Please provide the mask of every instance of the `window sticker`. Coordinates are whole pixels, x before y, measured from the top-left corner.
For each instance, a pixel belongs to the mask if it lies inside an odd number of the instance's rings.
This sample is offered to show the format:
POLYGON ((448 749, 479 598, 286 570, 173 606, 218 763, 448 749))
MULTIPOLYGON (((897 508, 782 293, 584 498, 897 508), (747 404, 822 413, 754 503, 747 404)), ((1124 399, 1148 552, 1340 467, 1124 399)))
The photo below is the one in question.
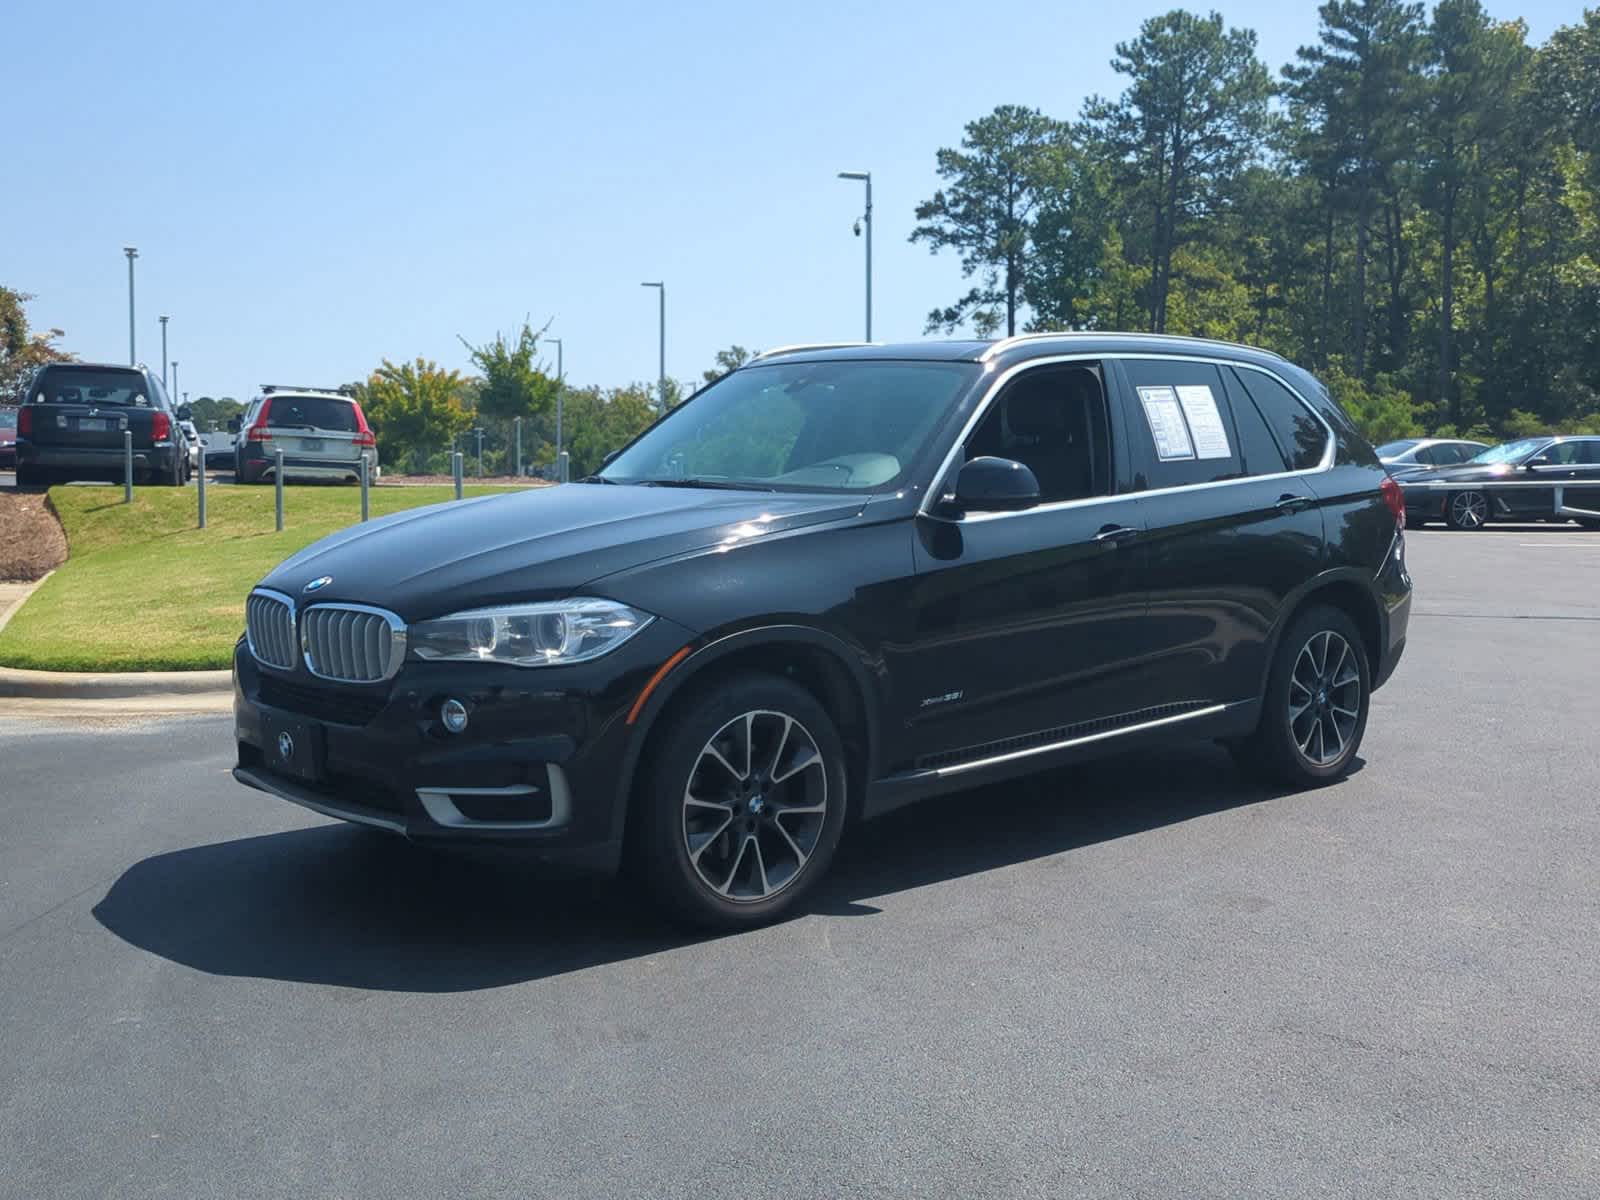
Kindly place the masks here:
POLYGON ((1144 387, 1137 388, 1155 445, 1158 457, 1162 461, 1193 459, 1195 456, 1188 429, 1177 394, 1168 386, 1144 387))
POLYGON ((1193 440, 1196 458, 1204 460, 1231 457, 1231 451, 1227 433, 1211 389, 1205 385, 1179 386, 1175 389, 1193 440))

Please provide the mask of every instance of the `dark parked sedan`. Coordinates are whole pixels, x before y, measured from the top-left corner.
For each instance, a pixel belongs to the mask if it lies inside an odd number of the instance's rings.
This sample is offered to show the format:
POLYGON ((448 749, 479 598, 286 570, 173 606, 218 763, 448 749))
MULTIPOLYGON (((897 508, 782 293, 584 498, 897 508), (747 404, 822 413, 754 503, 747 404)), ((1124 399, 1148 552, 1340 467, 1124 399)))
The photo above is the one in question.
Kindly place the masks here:
POLYGON ((1386 443, 1375 448, 1379 459, 1392 476, 1398 479, 1440 468, 1464 464, 1489 447, 1484 443, 1460 439, 1412 438, 1386 443))
POLYGON ((1408 522, 1413 528, 1437 519, 1458 530, 1476 530, 1492 520, 1575 520, 1587 528, 1600 528, 1600 436, 1555 437, 1542 436, 1516 440, 1487 450, 1462 467, 1442 469, 1402 479, 1408 522))
POLYGON ((17 420, 17 485, 34 486, 74 479, 121 479, 126 469, 125 431, 132 433, 133 467, 137 477, 181 485, 189 478, 189 447, 178 423, 189 418, 188 406, 173 406, 157 374, 141 366, 70 363, 53 363, 38 369, 28 387, 17 420))
POLYGON ((898 346, 800 347, 765 353, 670 412, 592 477, 571 485, 419 509, 344 530, 284 561, 250 594, 235 660, 237 780, 323 813, 430 842, 511 847, 533 864, 635 872, 671 910, 697 922, 736 927, 773 918, 797 903, 822 875, 850 824, 920 799, 1166 738, 1222 738, 1246 767, 1292 786, 1317 786, 1347 772, 1363 739, 1371 692, 1392 674, 1405 643, 1410 597, 1398 487, 1315 378, 1275 355, 1219 343, 1139 335, 1067 334, 898 346))

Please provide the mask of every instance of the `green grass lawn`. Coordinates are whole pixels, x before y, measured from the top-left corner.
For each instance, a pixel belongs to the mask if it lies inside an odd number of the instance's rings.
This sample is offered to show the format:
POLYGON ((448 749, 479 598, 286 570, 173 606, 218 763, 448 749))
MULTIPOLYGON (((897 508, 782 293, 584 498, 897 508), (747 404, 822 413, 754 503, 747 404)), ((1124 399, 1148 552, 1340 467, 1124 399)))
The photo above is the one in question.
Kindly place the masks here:
MULTIPOLYGON (((123 504, 121 489, 65 486, 51 489, 50 501, 63 523, 70 559, 39 588, 0 633, 0 666, 59 671, 197 670, 229 667, 233 645, 243 628, 243 601, 250 588, 281 560, 319 538, 359 520, 359 489, 327 486, 285 486, 285 531, 274 532, 274 496, 271 488, 228 486, 208 488, 208 528, 196 529, 196 489, 136 488, 133 505, 123 504)), ((372 488, 369 507, 373 517, 453 498, 450 486, 372 488)), ((468 496, 517 489, 469 486, 468 496)))

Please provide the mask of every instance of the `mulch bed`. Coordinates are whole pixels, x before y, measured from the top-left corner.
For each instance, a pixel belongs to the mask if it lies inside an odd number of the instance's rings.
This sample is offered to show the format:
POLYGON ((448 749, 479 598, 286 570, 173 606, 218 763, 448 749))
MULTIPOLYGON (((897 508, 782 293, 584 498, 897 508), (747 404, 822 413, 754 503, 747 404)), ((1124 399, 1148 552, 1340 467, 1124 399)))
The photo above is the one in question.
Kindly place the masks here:
POLYGON ((0 488, 0 581, 29 581, 38 579, 67 559, 67 543, 59 522, 47 504, 46 494, 0 488))

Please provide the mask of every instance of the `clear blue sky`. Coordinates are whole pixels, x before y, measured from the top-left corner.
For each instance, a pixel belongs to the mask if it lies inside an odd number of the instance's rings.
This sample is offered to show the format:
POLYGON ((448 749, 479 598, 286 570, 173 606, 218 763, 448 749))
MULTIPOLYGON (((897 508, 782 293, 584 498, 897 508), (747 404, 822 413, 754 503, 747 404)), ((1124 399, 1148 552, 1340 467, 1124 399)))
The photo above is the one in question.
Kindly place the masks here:
MULTIPOLYGON (((0 283, 35 293, 32 323, 66 329, 65 346, 86 358, 124 360, 127 350, 125 243, 138 245, 138 356, 160 359, 157 313, 171 313, 170 342, 185 392, 246 397, 260 381, 332 384, 364 376, 381 359, 421 355, 464 368, 458 334, 481 341, 530 317, 565 339, 568 377, 578 384, 655 378, 657 301, 640 280, 668 282, 668 373, 696 378, 718 348, 860 336, 863 245, 849 230, 860 209, 860 185, 834 179, 841 168, 872 169, 876 204, 876 336, 918 338, 926 312, 962 290, 956 261, 908 244, 914 206, 935 189, 934 150, 958 141, 965 122, 1007 101, 1073 118, 1087 94, 1121 90, 1108 62, 1114 45, 1169 3, 875 3, 784 5, 713 3, 162 3, 6 0, 0 22, 7 51, 13 171, 0 184, 0 283)), ((1310 0, 1234 0, 1221 7, 1230 23, 1253 28, 1274 71, 1317 32, 1310 0)), ((1495 16, 1526 18, 1535 41, 1581 16, 1581 3, 1489 0, 1495 16)))

